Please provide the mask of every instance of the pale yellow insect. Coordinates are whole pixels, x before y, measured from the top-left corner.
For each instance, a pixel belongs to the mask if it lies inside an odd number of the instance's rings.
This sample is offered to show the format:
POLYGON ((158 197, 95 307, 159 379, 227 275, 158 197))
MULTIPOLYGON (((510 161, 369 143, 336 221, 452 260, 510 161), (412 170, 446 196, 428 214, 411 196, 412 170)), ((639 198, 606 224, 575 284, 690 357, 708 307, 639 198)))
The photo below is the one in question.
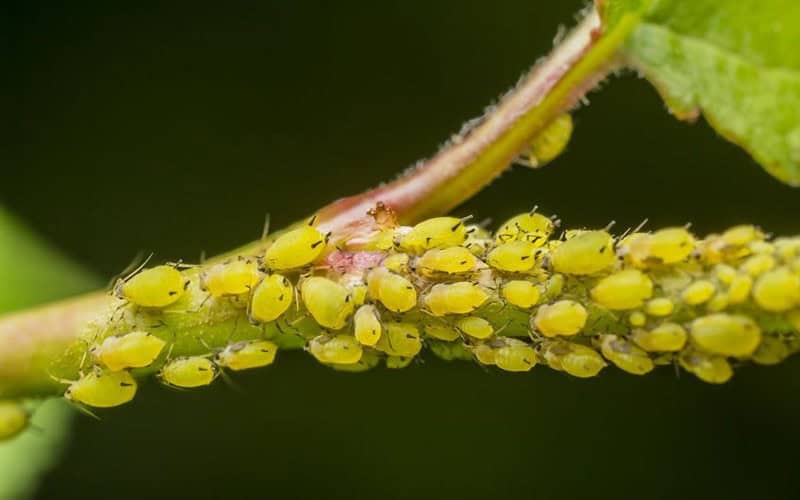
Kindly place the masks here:
POLYGON ((426 335, 436 339, 451 342, 460 338, 459 332, 454 328, 445 324, 430 323, 425 325, 424 331, 426 335))
POLYGON ((636 346, 631 342, 615 335, 602 335, 599 337, 602 355, 619 368, 629 373, 637 375, 643 375, 651 371, 654 367, 654 363, 645 351, 636 346))
POLYGON ((671 299, 664 297, 659 297, 650 300, 645 303, 644 309, 647 314, 652 316, 661 317, 670 315, 674 310, 674 304, 671 299))
POLYGON ((416 356, 422 350, 422 340, 416 326, 412 323, 398 322, 384 323, 384 332, 375 347, 379 350, 391 356, 398 356, 408 358, 416 356))
POLYGON ((435 248, 443 248, 461 245, 465 241, 467 234, 466 228, 462 220, 454 217, 438 217, 425 220, 416 225, 407 233, 400 238, 399 245, 402 250, 416 254, 420 254, 427 250, 435 248))
POLYGON ((377 309, 371 305, 366 304, 359 307, 354 316, 354 333, 355 337, 361 345, 373 346, 377 343, 381 336, 382 332, 382 327, 378 315, 377 309))
POLYGON ((88 406, 102 408, 119 406, 132 400, 137 391, 137 384, 134 378, 126 371, 107 372, 96 370, 84 375, 78 380, 70 383, 64 395, 68 400, 88 406))
POLYGON ((374 300, 380 301, 385 307, 391 311, 399 313, 409 311, 417 305, 417 292, 411 281, 404 277, 393 273, 384 268, 376 268, 369 273, 367 279, 368 288, 370 297, 374 300))
POLYGON ((600 280, 591 290, 591 296, 593 300, 604 307, 613 310, 627 310, 641 307, 645 301, 651 297, 653 292, 653 284, 649 277, 637 269, 627 269, 610 275, 600 280))
POLYGON ((251 299, 249 312, 251 319, 257 322, 268 322, 276 320, 284 314, 293 302, 294 294, 294 289, 291 283, 286 277, 279 274, 272 274, 267 276, 256 286, 251 299))
POLYGON ((739 268, 743 272, 755 278, 760 275, 775 268, 777 263, 775 258, 771 255, 759 254, 758 255, 754 255, 746 259, 739 268))
POLYGON ((539 133, 530 146, 527 160, 532 168, 539 168, 550 162, 562 153, 570 140, 573 129, 573 122, 570 113, 565 113, 555 118, 541 133, 539 133))
POLYGON ((765 336, 756 350, 752 355, 752 360, 761 365, 774 365, 779 363, 788 357, 791 353, 788 346, 782 339, 771 336, 765 336))
POLYGON ((487 339, 494 333, 494 329, 491 323, 485 319, 475 316, 465 316, 457 319, 455 324, 458 329, 471 337, 479 339, 487 339))
POLYGON ((418 268, 423 275, 429 276, 433 276, 437 273, 454 274, 466 273, 475 269, 478 261, 476 257, 465 247, 450 247, 443 249, 436 249, 428 250, 418 261, 418 268))
POLYGON ((615 263, 616 257, 613 248, 613 239, 607 231, 585 231, 572 238, 567 240, 555 248, 550 255, 551 264, 555 272, 576 275, 591 275, 608 269, 615 263))
POLYGON ((265 254, 264 259, 267 267, 271 270, 283 270, 304 267, 315 261, 322 253, 326 247, 327 237, 312 225, 316 218, 312 218, 310 224, 291 230, 280 236, 270 245, 265 254))
POLYGON ((587 311, 581 304, 571 300, 562 300, 548 305, 546 304, 539 307, 532 322, 536 329, 543 335, 547 337, 575 335, 582 330, 588 317, 587 311))
POLYGON ((512 241, 507 243, 499 245, 489 252, 487 259, 488 264, 495 269, 508 272, 523 272, 531 270, 537 263, 537 249, 534 244, 528 241, 512 241))
POLYGON ((532 282, 525 280, 510 280, 503 285, 501 292, 502 297, 509 303, 517 307, 524 309, 530 308, 538 303, 541 295, 539 288, 532 282))
POLYGON ((693 341, 701 348, 711 353, 726 356, 744 357, 753 353, 759 344, 762 336, 760 328, 753 320, 746 316, 723 313, 715 313, 693 320, 690 326, 690 333, 693 341))
POLYGON ((8 440, 18 435, 28 427, 29 423, 29 414, 22 405, 14 401, 0 400, 0 442, 8 440))
POLYGON ((545 359, 550 367, 557 370, 562 371, 579 378, 589 378, 597 375, 607 364, 599 353, 590 347, 575 343, 563 341, 556 341, 545 344, 542 352, 545 359))
POLYGON ((188 356, 184 357, 179 357, 167 362, 156 375, 162 382, 169 386, 181 388, 192 388, 210 385, 218 377, 219 371, 215 363, 211 360, 203 356, 188 356))
POLYGON ((681 350, 685 346, 687 339, 687 332, 681 325, 671 322, 665 322, 649 330, 635 330, 631 336, 633 341, 643 349, 650 352, 672 352, 681 350))
POLYGON ((357 363, 362 358, 363 352, 362 347, 354 337, 350 335, 341 334, 333 335, 323 334, 312 339, 308 345, 308 350, 319 362, 327 364, 350 365, 357 363))
POLYGON ((685 260, 694 251, 695 245, 695 239, 689 231, 680 227, 662 229, 652 234, 648 242, 648 258, 655 259, 664 264, 673 264, 685 260))
POLYGON ((120 282, 116 288, 117 295, 138 306, 152 308, 162 308, 172 304, 181 298, 189 282, 178 270, 171 266, 161 265, 141 271, 125 281, 120 282))
POLYGON ((385 258, 382 262, 383 267, 397 273, 403 274, 408 272, 408 266, 410 258, 408 254, 402 253, 394 253, 385 258))
POLYGON ((214 265, 202 272, 200 278, 201 288, 213 297, 234 296, 250 292, 261 277, 257 261, 240 257, 236 259, 214 265))
POLYGON ((499 368, 506 371, 515 372, 525 372, 530 370, 536 365, 536 352, 528 343, 515 339, 506 337, 496 339, 502 343, 502 344, 494 350, 494 364, 499 368))
POLYGON ((343 328, 354 311, 354 301, 345 287, 329 279, 322 277, 312 277, 302 281, 300 287, 302 299, 307 309, 318 324, 325 328, 336 330, 343 328))
POLYGON ((784 312, 800 305, 800 275, 792 273, 789 269, 783 267, 765 273, 758 278, 752 290, 752 296, 757 305, 765 310, 773 312, 784 312))
POLYGON ((255 340, 253 341, 243 341, 232 344, 226 347, 215 356, 215 362, 218 366, 236 371, 267 366, 273 363, 277 353, 278 348, 276 344, 270 341, 264 340, 255 340))
POLYGON ((544 245, 553 231, 555 226, 554 222, 549 218, 541 214, 534 212, 525 214, 517 215, 502 224, 495 234, 495 241, 499 244, 508 243, 514 241, 526 241, 538 248, 544 245))
POLYGON ((111 371, 117 371, 129 368, 139 368, 148 366, 156 360, 166 344, 166 342, 148 332, 142 331, 135 331, 121 336, 113 336, 105 338, 101 344, 92 348, 91 353, 96 360, 111 371))
POLYGON ((489 297, 488 293, 479 286, 470 282, 458 282, 449 284, 438 284, 434 285, 424 298, 424 303, 428 310, 435 316, 442 316, 448 314, 467 314, 472 312, 485 303, 489 297))
POLYGON ((687 350, 682 353, 679 358, 679 362, 682 367, 702 380, 708 383, 720 384, 728 381, 733 375, 733 371, 729 363, 724 357, 707 354, 696 350, 687 350))
POLYGON ((716 288, 712 282, 707 280, 696 280, 681 292, 681 300, 688 305, 698 305, 707 302, 714 295, 716 288))

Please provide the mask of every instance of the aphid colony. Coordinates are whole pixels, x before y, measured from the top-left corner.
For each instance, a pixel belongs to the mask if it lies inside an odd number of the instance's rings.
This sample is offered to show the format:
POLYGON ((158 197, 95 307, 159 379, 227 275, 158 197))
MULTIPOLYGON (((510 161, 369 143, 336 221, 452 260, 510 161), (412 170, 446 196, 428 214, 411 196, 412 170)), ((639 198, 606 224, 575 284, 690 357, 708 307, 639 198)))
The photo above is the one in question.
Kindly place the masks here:
MULTIPOLYGON (((684 227, 614 236, 606 230, 570 230, 556 237, 558 222, 534 211, 508 219, 493 235, 480 226, 455 217, 436 217, 410 227, 381 224, 358 236, 357 248, 344 241, 333 245, 313 220, 276 236, 261 255, 241 256, 200 266, 162 265, 138 271, 114 287, 126 320, 107 319, 106 333, 87 341, 89 366, 82 360, 78 379, 67 381, 66 398, 90 407, 118 406, 132 399, 138 389, 134 375, 156 372, 163 384, 183 389, 211 384, 223 370, 243 370, 272 364, 278 348, 302 346, 321 363, 343 371, 364 371, 384 359, 389 368, 407 367, 426 344, 447 359, 467 358, 510 372, 530 371, 538 362, 576 377, 593 377, 609 364, 632 374, 646 374, 657 365, 674 364, 710 383, 723 383, 733 375, 733 366, 748 360, 775 365, 800 347, 800 237, 770 240, 755 226, 738 226, 700 240, 684 227), (184 332, 176 338, 141 327, 148 321, 166 323, 172 317, 197 318, 197 339, 184 332), (222 318, 235 326, 227 338, 204 339, 204 328, 222 318), (247 338, 233 338, 238 324, 245 324, 247 338), (339 261, 369 265, 331 265, 339 261)), ((0 405, 0 425, 14 418, 0 405)))

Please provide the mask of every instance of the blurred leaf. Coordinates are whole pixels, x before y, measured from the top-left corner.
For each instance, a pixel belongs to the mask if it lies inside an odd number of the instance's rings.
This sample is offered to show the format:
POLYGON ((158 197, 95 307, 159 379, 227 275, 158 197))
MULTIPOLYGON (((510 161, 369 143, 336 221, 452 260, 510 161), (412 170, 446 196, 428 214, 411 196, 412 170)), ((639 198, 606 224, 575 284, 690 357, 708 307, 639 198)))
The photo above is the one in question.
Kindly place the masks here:
POLYGON ((723 136, 747 150, 770 174, 791 185, 800 185, 800 52, 796 49, 800 34, 800 3, 795 0, 609 0, 602 5, 604 18, 610 29, 627 14, 640 15, 641 21, 626 42, 623 51, 633 66, 641 71, 656 87, 673 113, 681 119, 692 119, 702 112, 710 124, 723 136))
MULTIPOLYGON (((97 286, 97 282, 87 273, 47 246, 0 207, 0 314, 87 290, 97 286)), ((41 403, 31 402, 32 406, 39 406, 33 418, 33 427, 20 436, 0 445, 0 499, 16 499, 25 497, 32 493, 40 476, 54 464, 68 435, 70 419, 73 412, 63 400, 53 399, 41 403)))

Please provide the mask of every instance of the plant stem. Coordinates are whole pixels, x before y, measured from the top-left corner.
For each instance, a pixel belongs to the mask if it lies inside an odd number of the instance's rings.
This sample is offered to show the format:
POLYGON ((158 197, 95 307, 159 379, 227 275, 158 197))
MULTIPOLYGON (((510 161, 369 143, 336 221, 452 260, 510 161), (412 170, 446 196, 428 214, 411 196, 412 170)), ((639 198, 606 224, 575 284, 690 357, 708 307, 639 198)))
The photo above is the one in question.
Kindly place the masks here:
MULTIPOLYGON (((633 19, 618 23, 612 32, 601 34, 601 22, 596 10, 590 10, 576 28, 475 126, 458 135, 429 160, 423 162, 394 181, 361 194, 335 201, 317 212, 320 229, 341 234, 364 219, 368 210, 380 202, 393 209, 401 223, 413 223, 430 216, 445 213, 471 197, 505 170, 511 163, 551 121, 572 107, 605 76, 613 66, 617 49, 635 24, 633 19)), ((0 396, 24 393, 50 384, 46 371, 48 362, 75 340, 83 327, 94 317, 106 312, 114 300, 106 294, 98 292, 64 302, 0 318, 0 396)), ((260 253, 270 240, 253 242, 226 255, 260 253)))

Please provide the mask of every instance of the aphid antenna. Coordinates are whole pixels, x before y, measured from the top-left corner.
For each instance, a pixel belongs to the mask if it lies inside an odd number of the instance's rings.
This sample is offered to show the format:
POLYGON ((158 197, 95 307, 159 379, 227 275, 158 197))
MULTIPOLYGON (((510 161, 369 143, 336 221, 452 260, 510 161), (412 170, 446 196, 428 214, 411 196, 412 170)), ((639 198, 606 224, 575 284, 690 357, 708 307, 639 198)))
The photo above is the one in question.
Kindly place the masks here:
POLYGON ((649 221, 648 217, 642 220, 642 221, 639 225, 634 228, 632 232, 635 233, 641 231, 644 227, 649 221))
POLYGON ((84 405, 76 402, 71 402, 74 408, 81 413, 97 420, 98 421, 102 421, 101 417, 92 411, 84 405))
POLYGON ((122 279, 123 284, 129 280, 143 269, 150 261, 153 257, 155 253, 151 252, 144 261, 122 279))
POLYGON ((498 329, 494 332, 494 335, 498 335, 509 326, 512 322, 513 321, 509 320, 498 329))
POLYGON ((262 229, 261 240, 262 242, 267 240, 266 239, 268 238, 270 230, 270 223, 271 215, 268 211, 265 215, 264 225, 262 229))
POLYGON ((241 385, 237 384, 233 379, 221 366, 217 365, 218 367, 218 372, 219 376, 228 387, 232 390, 238 393, 244 393, 246 392, 241 385))
POLYGON ((120 280, 125 281, 130 278, 122 278, 128 275, 132 271, 137 268, 143 257, 145 253, 140 249, 135 255, 131 261, 118 273, 112 276, 107 284, 106 289, 112 291, 120 280))

